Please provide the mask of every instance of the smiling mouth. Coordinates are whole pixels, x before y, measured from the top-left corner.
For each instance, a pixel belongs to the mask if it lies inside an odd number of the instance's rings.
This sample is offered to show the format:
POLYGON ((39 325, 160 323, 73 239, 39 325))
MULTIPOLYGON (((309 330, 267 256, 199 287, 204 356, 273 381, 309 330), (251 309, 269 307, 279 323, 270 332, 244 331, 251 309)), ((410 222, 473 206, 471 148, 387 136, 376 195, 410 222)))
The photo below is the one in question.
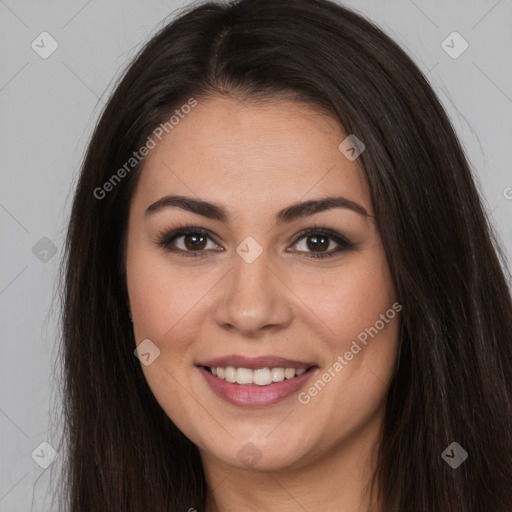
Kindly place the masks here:
POLYGON ((295 368, 275 367, 271 368, 267 367, 263 368, 253 369, 229 366, 225 367, 219 366, 216 367, 202 366, 210 373, 220 380, 224 380, 230 383, 249 386, 267 386, 287 380, 292 380, 318 367, 312 366, 305 368, 295 368))

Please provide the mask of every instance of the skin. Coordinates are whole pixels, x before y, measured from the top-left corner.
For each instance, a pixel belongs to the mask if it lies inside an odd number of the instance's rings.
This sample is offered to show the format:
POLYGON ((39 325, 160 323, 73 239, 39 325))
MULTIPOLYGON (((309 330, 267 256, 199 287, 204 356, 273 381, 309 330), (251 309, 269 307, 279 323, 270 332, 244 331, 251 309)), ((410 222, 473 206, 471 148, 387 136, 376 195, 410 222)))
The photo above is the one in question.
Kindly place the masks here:
MULTIPOLYGON (((195 365, 200 361, 232 354, 251 356, 274 355, 315 363, 319 368, 300 391, 307 390, 346 351, 361 332, 372 326, 397 300, 372 208, 371 197, 358 160, 349 161, 337 148, 346 135, 336 121, 311 105, 283 99, 258 104, 217 96, 201 101, 148 155, 130 206, 126 261, 128 293, 136 343, 149 338, 161 351, 152 364, 141 366, 153 394, 171 419, 199 448, 208 484, 207 512, 316 510, 352 512, 368 510, 366 488, 375 466, 374 451, 381 431, 388 388, 395 369, 400 315, 389 321, 308 404, 299 403, 296 393, 271 406, 251 408, 233 405, 216 396, 195 365), (207 257, 189 257, 169 252, 157 244, 158 235, 188 224, 208 230, 212 235, 201 250, 207 257), (368 217, 345 208, 333 208, 277 226, 275 213, 295 202, 328 197, 340 195, 365 207, 368 217), (159 198, 173 193, 223 204, 231 218, 226 224, 173 206, 145 216, 145 209, 159 198), (307 257, 316 250, 308 237, 298 240, 301 230, 324 225, 349 239, 357 248, 324 259, 307 257), (250 265, 236 253, 237 246, 250 235, 264 250, 250 265), (253 443, 261 457, 257 463, 247 467, 236 455, 248 443, 253 443)), ((172 242, 175 248, 193 252, 183 235, 172 242)), ((340 246, 331 238, 329 245, 315 251, 331 252, 340 246)))

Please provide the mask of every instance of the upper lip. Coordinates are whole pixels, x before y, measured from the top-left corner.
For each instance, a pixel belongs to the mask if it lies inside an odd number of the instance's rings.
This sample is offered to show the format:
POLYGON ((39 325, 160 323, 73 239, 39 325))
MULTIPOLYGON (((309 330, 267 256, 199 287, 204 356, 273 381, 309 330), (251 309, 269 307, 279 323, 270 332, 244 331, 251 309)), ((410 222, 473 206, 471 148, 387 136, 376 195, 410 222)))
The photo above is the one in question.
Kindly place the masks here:
POLYGON ((230 356, 219 357, 198 363, 197 366, 218 367, 227 367, 229 366, 237 368, 257 369, 262 368, 283 368, 306 369, 312 366, 315 366, 314 363, 306 362, 268 355, 251 358, 245 356, 235 355, 228 355, 230 356))

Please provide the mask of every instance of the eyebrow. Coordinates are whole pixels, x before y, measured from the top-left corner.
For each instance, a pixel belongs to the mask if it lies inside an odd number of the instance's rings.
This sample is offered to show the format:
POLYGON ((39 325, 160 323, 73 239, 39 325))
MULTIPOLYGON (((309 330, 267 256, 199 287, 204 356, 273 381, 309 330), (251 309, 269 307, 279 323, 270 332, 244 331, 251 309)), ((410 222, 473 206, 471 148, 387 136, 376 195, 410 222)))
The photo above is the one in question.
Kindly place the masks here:
MULTIPOLYGON (((295 203, 283 209, 277 213, 276 218, 277 224, 281 224, 294 221, 294 220, 327 210, 335 208, 343 208, 351 210, 366 217, 370 216, 364 207, 357 203, 343 197, 336 197, 330 196, 325 198, 295 203)), ((161 211, 167 208, 176 207, 205 217, 211 219, 220 221, 225 223, 229 221, 229 215, 224 207, 216 203, 179 195, 168 195, 156 201, 147 208, 145 212, 145 217, 161 211)))

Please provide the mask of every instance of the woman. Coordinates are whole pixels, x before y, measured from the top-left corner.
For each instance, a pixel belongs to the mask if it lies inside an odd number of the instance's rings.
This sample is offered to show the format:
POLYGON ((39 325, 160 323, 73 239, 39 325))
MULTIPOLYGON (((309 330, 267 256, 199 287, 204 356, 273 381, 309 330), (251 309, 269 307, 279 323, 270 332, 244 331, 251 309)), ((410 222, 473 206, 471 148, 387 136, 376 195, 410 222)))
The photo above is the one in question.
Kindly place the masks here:
POLYGON ((506 279, 466 158, 443 109, 422 74, 401 49, 369 21, 327 0, 242 1, 209 3, 190 9, 164 28, 142 49, 112 94, 92 137, 76 192, 68 232, 63 321, 67 468, 66 510, 167 511, 289 510, 506 512, 512 510, 512 307, 506 279))

